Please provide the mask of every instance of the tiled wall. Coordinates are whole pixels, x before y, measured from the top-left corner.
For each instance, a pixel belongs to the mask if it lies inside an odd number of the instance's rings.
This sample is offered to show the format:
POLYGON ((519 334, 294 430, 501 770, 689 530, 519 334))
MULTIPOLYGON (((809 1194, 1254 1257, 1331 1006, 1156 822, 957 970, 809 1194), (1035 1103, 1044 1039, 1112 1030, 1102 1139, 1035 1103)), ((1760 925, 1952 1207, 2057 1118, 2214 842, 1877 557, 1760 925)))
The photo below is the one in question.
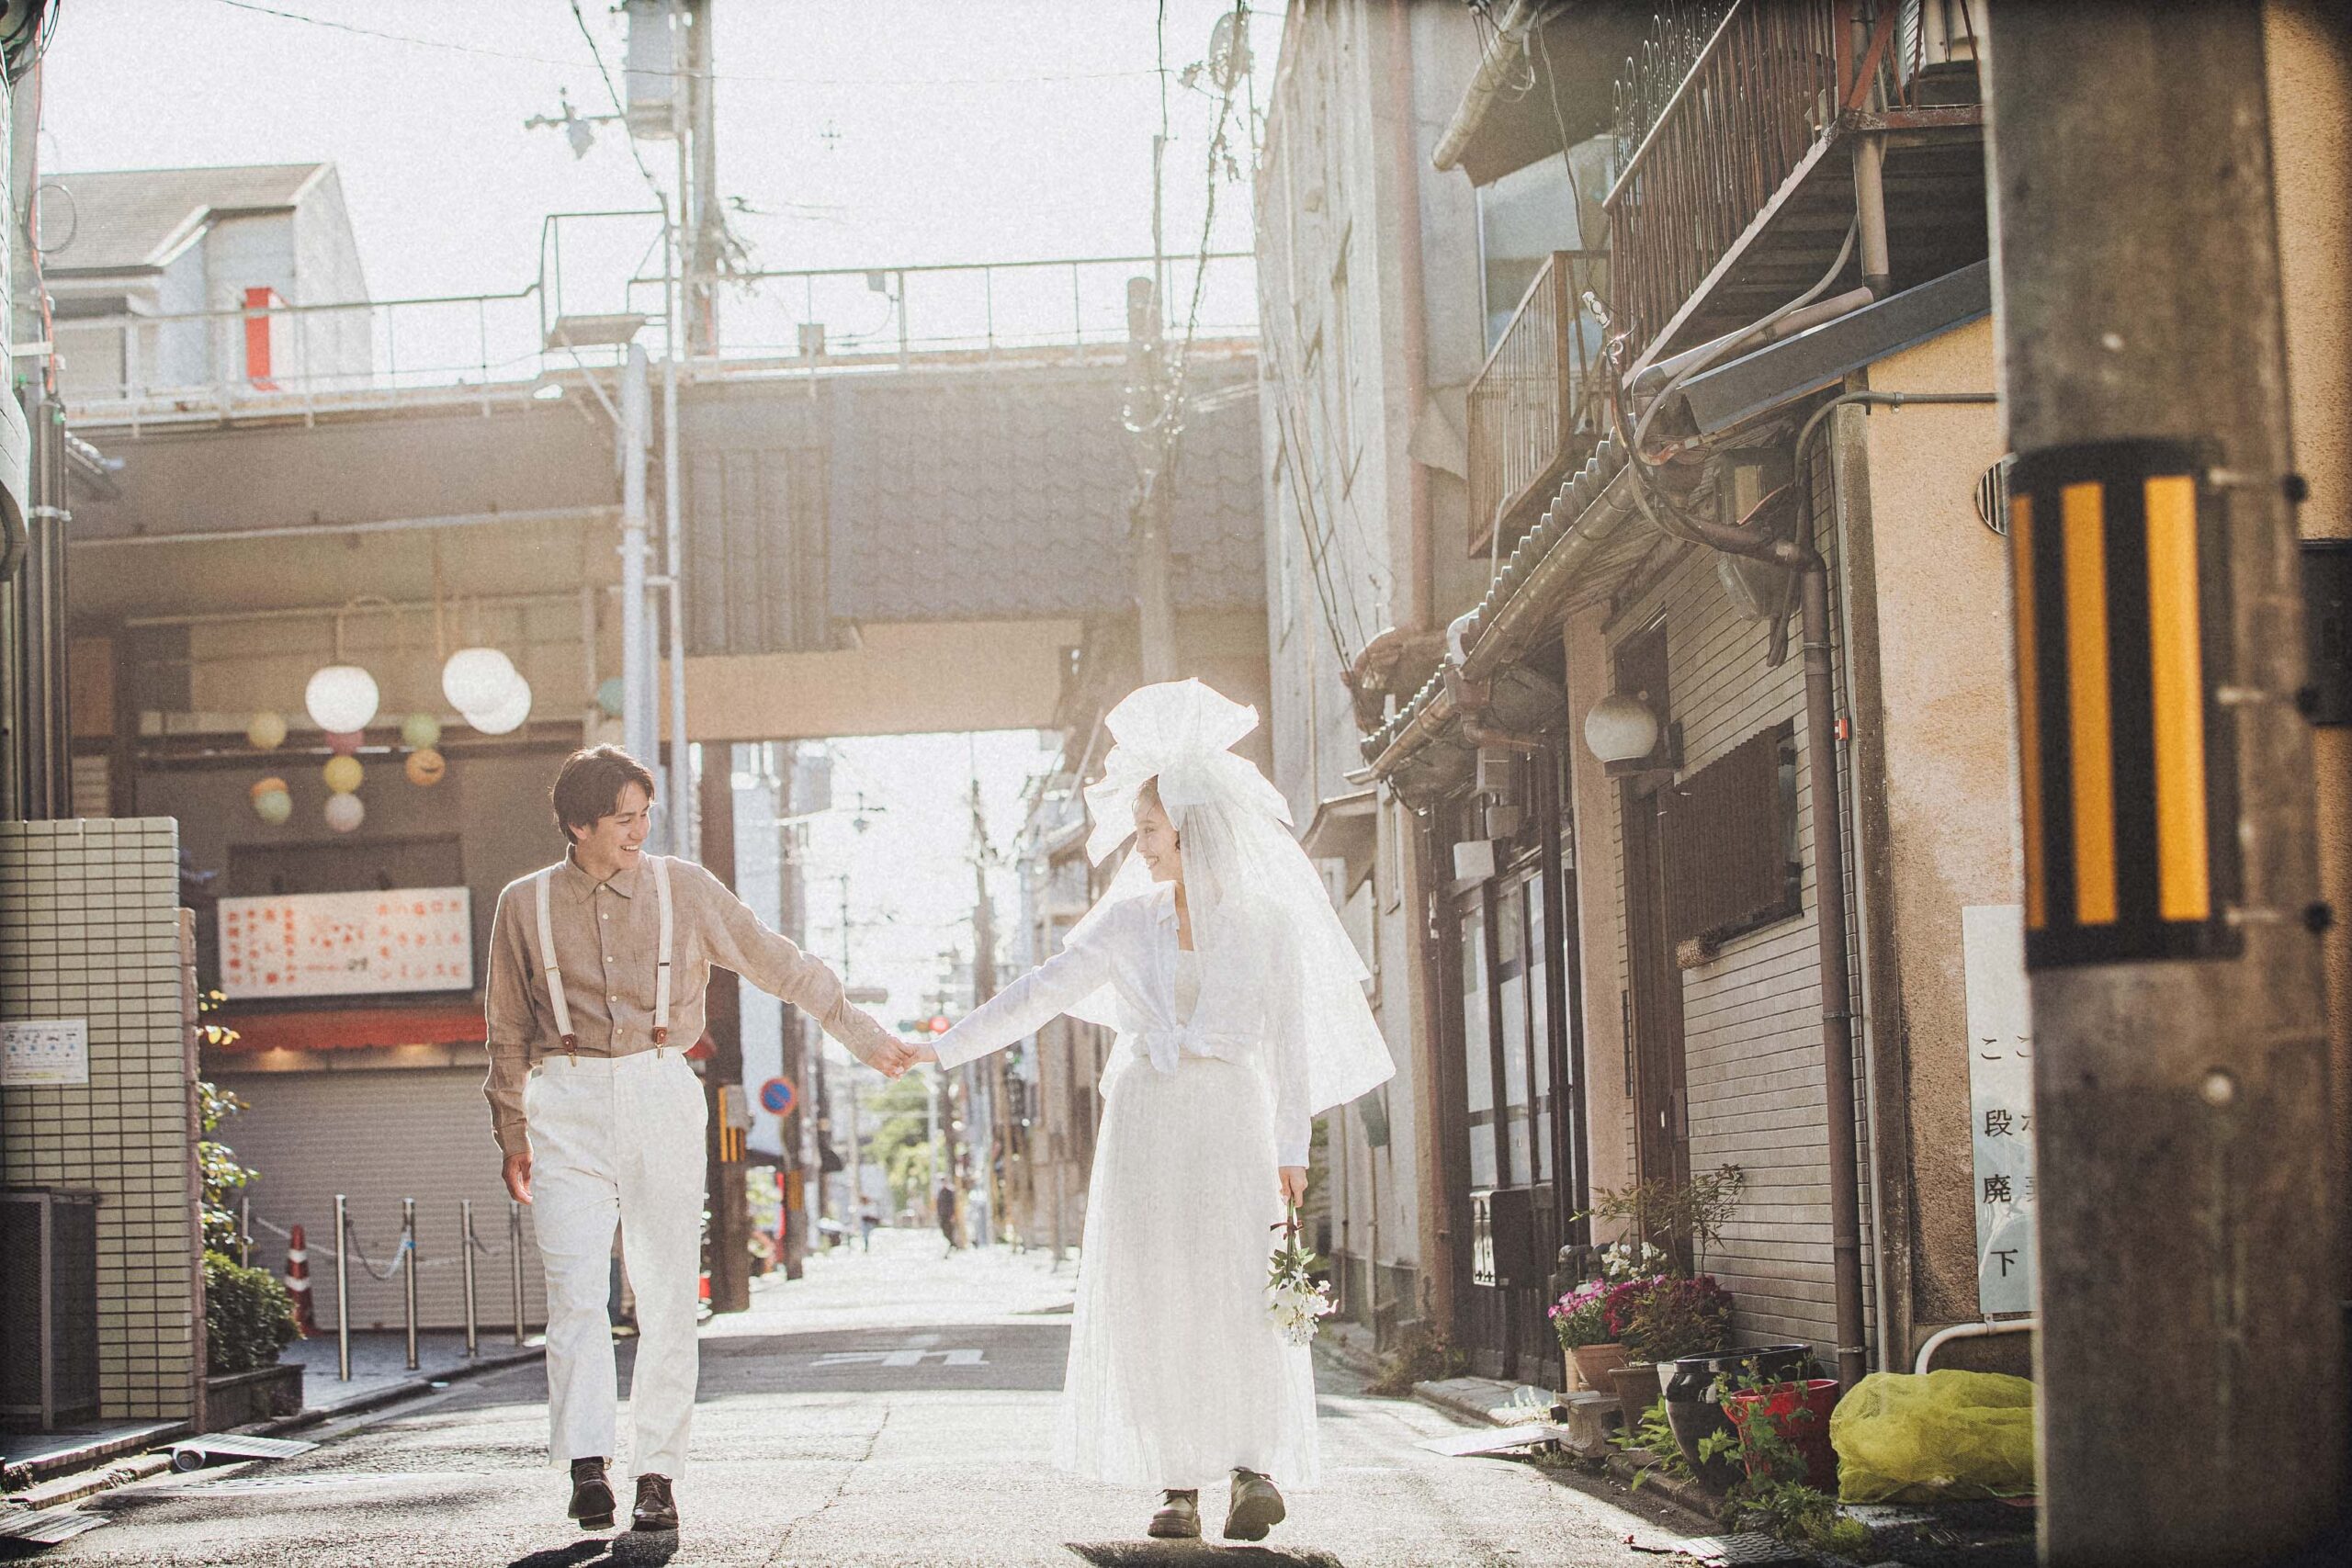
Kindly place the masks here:
POLYGON ((192 1164, 192 956, 178 899, 176 823, 165 818, 0 824, 0 1020, 87 1020, 90 1081, 85 1086, 0 1088, 0 1183, 99 1191, 99 1279, 101 1414, 114 1417, 188 1418, 194 1412, 201 1351, 197 1318, 196 1207, 192 1164))

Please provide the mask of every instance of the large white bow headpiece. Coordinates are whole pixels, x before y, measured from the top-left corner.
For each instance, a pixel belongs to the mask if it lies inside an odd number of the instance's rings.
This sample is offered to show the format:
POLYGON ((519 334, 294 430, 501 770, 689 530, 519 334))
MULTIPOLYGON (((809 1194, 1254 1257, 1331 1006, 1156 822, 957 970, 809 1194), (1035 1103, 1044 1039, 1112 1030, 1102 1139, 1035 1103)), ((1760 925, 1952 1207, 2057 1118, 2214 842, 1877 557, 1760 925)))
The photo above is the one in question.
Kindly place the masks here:
POLYGON ((1104 762, 1104 776, 1084 791, 1091 823, 1087 847, 1090 861, 1100 863, 1134 832, 1133 803, 1146 781, 1157 778, 1160 802, 1179 826, 1184 809, 1210 805, 1259 811, 1287 826, 1292 821, 1286 799, 1253 764, 1229 749, 1256 728, 1260 718, 1254 706, 1234 703, 1197 679, 1142 686, 1120 702, 1104 719, 1114 743, 1104 762))

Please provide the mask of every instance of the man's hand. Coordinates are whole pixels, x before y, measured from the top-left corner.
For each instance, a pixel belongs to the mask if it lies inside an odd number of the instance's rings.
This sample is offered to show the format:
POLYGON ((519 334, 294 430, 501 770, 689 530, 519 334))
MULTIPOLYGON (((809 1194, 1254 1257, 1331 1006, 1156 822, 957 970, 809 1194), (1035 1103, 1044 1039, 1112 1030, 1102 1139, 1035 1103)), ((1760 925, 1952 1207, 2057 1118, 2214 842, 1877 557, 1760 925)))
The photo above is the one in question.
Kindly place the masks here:
POLYGON ((1279 1185, 1284 1202, 1293 1208, 1303 1204, 1308 1188, 1308 1172, 1306 1167, 1285 1166, 1279 1169, 1279 1185))
POLYGON ((911 1059, 914 1063, 936 1065, 940 1060, 935 1044, 929 1041, 920 1041, 910 1044, 911 1059))
POLYGON ((517 1201, 526 1205, 532 1202, 530 1181, 532 1166, 532 1155, 526 1150, 506 1156, 503 1161, 503 1175, 504 1184, 511 1196, 517 1201))

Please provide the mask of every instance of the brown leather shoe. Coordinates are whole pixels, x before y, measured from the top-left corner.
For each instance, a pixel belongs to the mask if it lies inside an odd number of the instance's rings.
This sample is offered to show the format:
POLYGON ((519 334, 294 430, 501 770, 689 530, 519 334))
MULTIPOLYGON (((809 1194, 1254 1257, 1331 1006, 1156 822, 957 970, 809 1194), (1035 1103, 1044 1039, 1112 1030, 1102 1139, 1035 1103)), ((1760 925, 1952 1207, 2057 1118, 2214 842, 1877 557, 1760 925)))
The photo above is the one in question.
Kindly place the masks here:
POLYGON ((1163 1506, 1153 1516, 1147 1532, 1151 1538, 1171 1540, 1197 1540, 1202 1532, 1195 1490, 1169 1489, 1163 1493, 1163 1506))
POLYGON ((601 1456, 572 1460, 571 1469, 573 1490, 567 1516, 578 1522, 582 1530, 602 1530, 614 1527, 616 1500, 606 1475, 606 1460, 601 1456))
POLYGON ((680 1523, 670 1478, 650 1472, 638 1476, 631 1528, 640 1531, 677 1531, 680 1523))
POLYGON ((1286 1509, 1280 1493, 1269 1477, 1238 1466, 1233 1471, 1228 1515, 1223 1529, 1225 1539, 1250 1541, 1263 1540, 1272 1527, 1285 1518, 1286 1509))

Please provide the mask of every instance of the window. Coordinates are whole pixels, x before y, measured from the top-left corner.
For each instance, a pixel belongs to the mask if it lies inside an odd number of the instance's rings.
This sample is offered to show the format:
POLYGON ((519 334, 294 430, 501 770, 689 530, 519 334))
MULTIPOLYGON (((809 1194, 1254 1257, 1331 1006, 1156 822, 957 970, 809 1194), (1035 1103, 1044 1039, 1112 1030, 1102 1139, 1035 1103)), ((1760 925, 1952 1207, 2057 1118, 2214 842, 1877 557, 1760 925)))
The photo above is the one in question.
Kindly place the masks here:
POLYGON ((1664 826, 1667 931, 1685 966, 1703 961, 1726 941, 1800 913, 1802 875, 1796 802, 1798 772, 1792 723, 1785 721, 1752 737, 1686 779, 1671 799, 1664 826))

